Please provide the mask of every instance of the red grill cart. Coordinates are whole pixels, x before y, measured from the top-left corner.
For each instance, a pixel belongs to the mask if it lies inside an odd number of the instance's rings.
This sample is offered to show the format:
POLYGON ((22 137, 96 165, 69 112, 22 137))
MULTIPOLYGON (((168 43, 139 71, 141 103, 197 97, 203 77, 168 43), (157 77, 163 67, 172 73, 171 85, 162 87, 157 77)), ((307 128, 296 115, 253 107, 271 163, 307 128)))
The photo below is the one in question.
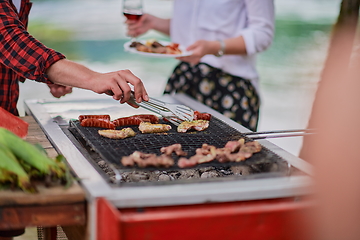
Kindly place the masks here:
MULTIPOLYGON (((61 101, 29 100, 25 102, 27 113, 33 115, 57 150, 65 156, 74 173, 80 180, 81 185, 86 192, 89 205, 88 220, 89 238, 101 240, 166 239, 262 239, 306 239, 302 217, 314 204, 303 199, 310 194, 312 168, 309 164, 272 143, 266 140, 258 140, 265 150, 257 161, 267 158, 276 161, 268 165, 261 163, 253 173, 246 176, 238 175, 228 175, 227 169, 220 169, 224 177, 148 182, 127 182, 123 180, 128 171, 117 166, 115 162, 107 161, 107 155, 97 151, 97 146, 88 141, 89 137, 80 132, 84 142, 74 133, 68 119, 73 119, 82 114, 108 114, 115 118, 137 114, 139 110, 127 108, 108 98, 102 99, 61 101), (103 159, 114 174, 110 178, 96 163, 95 158, 103 159)), ((213 117, 228 127, 241 133, 250 131, 211 109, 184 95, 179 94, 174 96, 165 96, 162 100, 187 105, 198 111, 211 113, 213 117)), ((250 167, 254 167, 257 163, 253 162, 250 167)))

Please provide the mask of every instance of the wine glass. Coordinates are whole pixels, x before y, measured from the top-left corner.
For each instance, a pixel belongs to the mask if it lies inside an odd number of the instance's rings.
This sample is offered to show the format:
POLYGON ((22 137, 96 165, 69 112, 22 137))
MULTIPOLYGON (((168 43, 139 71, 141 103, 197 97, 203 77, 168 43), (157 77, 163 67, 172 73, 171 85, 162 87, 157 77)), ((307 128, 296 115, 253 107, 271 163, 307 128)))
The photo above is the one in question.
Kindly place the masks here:
MULTIPOLYGON (((129 20, 139 20, 143 13, 143 4, 142 0, 123 0, 123 13, 125 17, 129 20)), ((134 37, 133 36, 131 40, 132 42, 136 41, 136 38, 134 37)))

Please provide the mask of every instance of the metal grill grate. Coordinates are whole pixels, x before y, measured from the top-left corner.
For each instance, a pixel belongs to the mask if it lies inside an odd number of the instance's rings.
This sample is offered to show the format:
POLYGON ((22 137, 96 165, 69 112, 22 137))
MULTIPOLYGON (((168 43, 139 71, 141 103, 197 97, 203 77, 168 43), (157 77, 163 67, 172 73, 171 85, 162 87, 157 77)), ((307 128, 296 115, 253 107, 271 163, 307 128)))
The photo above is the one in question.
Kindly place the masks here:
MULTIPOLYGON (((100 136, 97 131, 101 128, 86 127, 82 127, 78 121, 74 120, 70 120, 70 128, 76 130, 90 148, 101 156, 101 158, 113 164, 118 168, 124 169, 128 168, 121 165, 120 161, 123 156, 127 156, 131 154, 135 151, 141 151, 147 153, 155 153, 160 155, 160 147, 167 146, 177 143, 181 143, 184 151, 188 152, 188 157, 194 155, 197 148, 199 148, 205 143, 221 148, 229 141, 238 139, 244 136, 238 131, 220 120, 213 117, 210 122, 209 128, 204 131, 199 132, 195 131, 184 133, 177 133, 175 125, 168 133, 148 134, 143 134, 138 130, 138 126, 129 126, 137 133, 135 137, 117 140, 107 138, 100 136)), ((216 161, 201 164, 196 167, 213 166, 220 166, 239 165, 243 164, 248 165, 263 163, 279 163, 287 166, 284 160, 274 153, 264 147, 260 152, 255 154, 250 158, 242 162, 236 163, 220 163, 216 161)), ((179 158, 174 155, 175 162, 179 158)), ((178 169, 175 165, 172 169, 178 169)), ((246 141, 250 140, 245 137, 246 141)))

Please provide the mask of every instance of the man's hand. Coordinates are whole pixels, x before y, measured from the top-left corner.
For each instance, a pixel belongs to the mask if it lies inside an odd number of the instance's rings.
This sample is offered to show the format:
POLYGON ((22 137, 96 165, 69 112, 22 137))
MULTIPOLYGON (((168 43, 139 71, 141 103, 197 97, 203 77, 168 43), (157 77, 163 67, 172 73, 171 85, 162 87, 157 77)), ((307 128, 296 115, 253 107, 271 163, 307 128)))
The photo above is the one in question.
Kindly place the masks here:
POLYGON ((106 73, 101 73, 93 71, 82 65, 65 59, 61 59, 48 68, 47 73, 51 81, 60 85, 69 86, 90 90, 99 94, 107 94, 112 96, 116 100, 120 100, 120 103, 124 103, 129 101, 131 94, 130 83, 133 87, 135 100, 139 103, 144 100, 146 101, 150 100, 148 96, 142 81, 129 70, 122 70, 106 73))
POLYGON ((72 87, 68 86, 66 86, 55 84, 47 84, 50 90, 50 92, 55 98, 59 98, 66 95, 67 94, 72 93, 72 87))
POLYGON ((137 77, 129 70, 120 70, 115 72, 103 73, 95 73, 91 79, 88 80, 91 82, 91 90, 95 92, 100 94, 104 93, 112 96, 116 100, 120 100, 120 103, 124 103, 127 102, 132 106, 135 106, 128 102, 131 96, 131 89, 129 85, 130 83, 134 88, 134 95, 136 102, 140 103, 144 100, 147 101, 149 100, 148 96, 142 81, 137 77))

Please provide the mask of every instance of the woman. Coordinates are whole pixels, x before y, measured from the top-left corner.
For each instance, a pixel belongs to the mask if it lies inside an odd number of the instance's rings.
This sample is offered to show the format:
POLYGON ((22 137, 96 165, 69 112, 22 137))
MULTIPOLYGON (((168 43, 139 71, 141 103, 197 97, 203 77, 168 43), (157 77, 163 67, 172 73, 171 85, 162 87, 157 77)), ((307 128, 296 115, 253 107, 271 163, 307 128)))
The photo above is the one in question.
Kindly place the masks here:
POLYGON ((187 50, 193 53, 189 56, 176 58, 182 61, 176 67, 168 82, 164 93, 183 92, 234 120, 253 131, 257 129, 260 102, 259 93, 258 73, 256 69, 256 55, 269 47, 273 41, 274 29, 274 4, 272 0, 174 0, 174 10, 172 19, 162 19, 145 13, 139 21, 127 20, 128 28, 128 35, 136 37, 152 29, 170 35, 171 41, 187 47, 187 50))

